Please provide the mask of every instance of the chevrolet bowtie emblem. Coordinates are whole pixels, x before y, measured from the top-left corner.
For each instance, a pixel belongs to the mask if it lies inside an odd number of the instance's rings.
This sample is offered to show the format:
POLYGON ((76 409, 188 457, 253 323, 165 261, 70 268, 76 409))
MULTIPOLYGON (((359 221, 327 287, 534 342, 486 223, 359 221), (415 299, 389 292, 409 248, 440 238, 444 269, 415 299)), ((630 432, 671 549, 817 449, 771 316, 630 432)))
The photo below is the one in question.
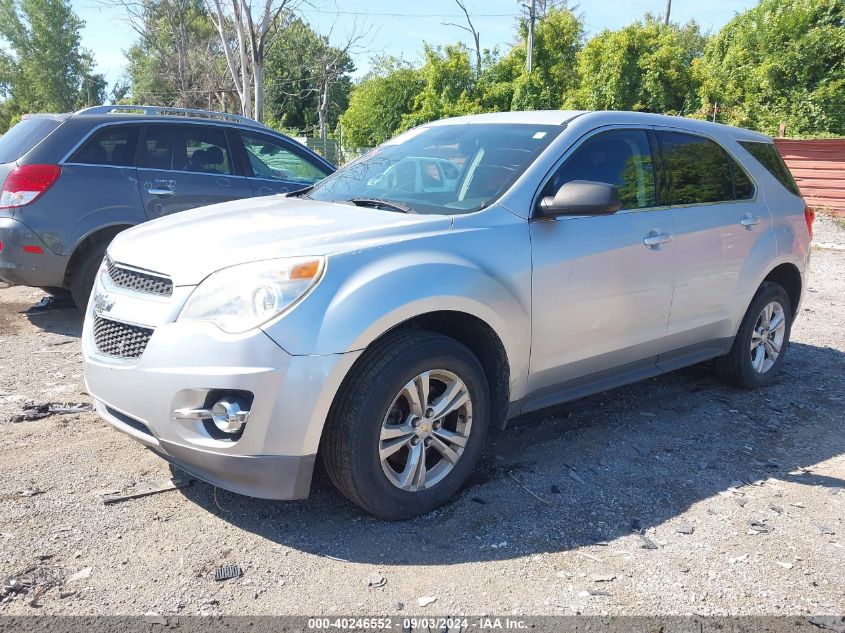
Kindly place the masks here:
POLYGON ((107 295, 99 294, 95 298, 94 307, 96 312, 100 313, 109 312, 114 305, 115 301, 110 299, 107 295))

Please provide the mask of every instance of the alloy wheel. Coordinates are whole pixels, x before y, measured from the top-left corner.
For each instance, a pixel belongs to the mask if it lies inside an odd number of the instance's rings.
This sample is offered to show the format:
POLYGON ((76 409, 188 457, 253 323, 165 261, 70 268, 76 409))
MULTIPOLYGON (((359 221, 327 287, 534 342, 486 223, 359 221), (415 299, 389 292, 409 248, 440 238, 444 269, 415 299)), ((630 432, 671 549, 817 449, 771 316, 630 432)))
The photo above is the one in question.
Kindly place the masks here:
POLYGON ((781 304, 773 300, 764 307, 755 324, 751 339, 750 350, 752 366, 758 373, 763 374, 772 368, 781 352, 785 336, 786 324, 785 312, 781 304))
POLYGON ((382 423, 379 444, 379 456, 384 474, 393 485, 403 490, 414 492, 431 488, 444 479, 459 461, 467 445, 472 427, 472 401, 467 386, 455 373, 446 370, 435 369, 421 373, 404 385, 393 401, 382 423))

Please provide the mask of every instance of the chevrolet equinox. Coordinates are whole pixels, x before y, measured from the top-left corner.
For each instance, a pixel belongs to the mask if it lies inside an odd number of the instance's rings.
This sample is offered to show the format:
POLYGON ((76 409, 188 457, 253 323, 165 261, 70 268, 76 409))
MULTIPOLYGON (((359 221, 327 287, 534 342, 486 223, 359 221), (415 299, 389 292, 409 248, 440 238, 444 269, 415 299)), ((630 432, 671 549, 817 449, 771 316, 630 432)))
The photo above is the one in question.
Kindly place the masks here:
POLYGON ((318 455, 334 485, 353 502, 381 518, 400 519, 427 512, 447 501, 464 483, 480 457, 487 434, 515 416, 713 358, 719 377, 742 388, 771 384, 781 368, 805 283, 813 219, 770 138, 753 132, 695 120, 642 113, 549 111, 487 114, 432 122, 401 134, 301 193, 222 203, 153 221, 120 233, 110 245, 88 305, 83 337, 86 382, 102 418, 184 471, 231 491, 265 499, 306 498, 318 455))

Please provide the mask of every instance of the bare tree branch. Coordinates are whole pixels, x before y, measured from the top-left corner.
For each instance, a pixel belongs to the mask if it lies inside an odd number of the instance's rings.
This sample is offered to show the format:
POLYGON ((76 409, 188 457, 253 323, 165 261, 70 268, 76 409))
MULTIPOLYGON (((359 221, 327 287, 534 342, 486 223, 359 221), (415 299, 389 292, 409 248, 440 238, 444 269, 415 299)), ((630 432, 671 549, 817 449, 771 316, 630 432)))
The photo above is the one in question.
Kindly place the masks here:
POLYGON ((480 76, 482 63, 480 40, 480 34, 475 28, 468 10, 466 6, 465 0, 454 0, 464 14, 467 24, 465 25, 449 22, 443 22, 443 25, 456 27, 470 33, 473 38, 475 46, 476 70, 476 77, 480 76))

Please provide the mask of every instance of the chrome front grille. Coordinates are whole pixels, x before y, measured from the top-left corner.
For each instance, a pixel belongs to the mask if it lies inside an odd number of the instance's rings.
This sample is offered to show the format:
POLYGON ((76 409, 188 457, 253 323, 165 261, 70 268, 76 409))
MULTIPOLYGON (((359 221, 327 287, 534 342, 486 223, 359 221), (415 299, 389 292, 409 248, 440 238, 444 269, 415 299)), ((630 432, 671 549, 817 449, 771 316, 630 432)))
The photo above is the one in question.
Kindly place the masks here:
POLYGON ((112 261, 110 257, 106 257, 106 266, 109 278, 114 285, 138 292, 162 296, 171 296, 173 292, 173 284, 171 280, 165 277, 122 267, 112 261))
POLYGON ((132 325, 110 320, 97 315, 94 317, 93 332, 95 345, 100 353, 119 358, 139 358, 143 353, 153 333, 153 329, 132 325))

